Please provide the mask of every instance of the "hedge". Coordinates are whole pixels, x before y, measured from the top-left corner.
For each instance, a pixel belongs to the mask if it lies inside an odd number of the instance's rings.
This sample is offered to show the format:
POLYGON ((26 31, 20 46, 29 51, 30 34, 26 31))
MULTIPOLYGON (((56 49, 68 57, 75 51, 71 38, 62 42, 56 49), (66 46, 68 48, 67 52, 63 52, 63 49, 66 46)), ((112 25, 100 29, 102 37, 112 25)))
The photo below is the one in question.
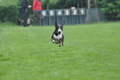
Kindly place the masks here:
POLYGON ((11 5, 7 7, 5 6, 0 6, 0 11, 1 13, 0 14, 1 22, 7 22, 5 21, 16 23, 16 19, 18 18, 18 10, 17 6, 13 5, 11 5))
POLYGON ((9 22, 16 23, 18 20, 19 12, 19 8, 18 4, 19 0, 1 0, 0 3, 0 22, 9 22))

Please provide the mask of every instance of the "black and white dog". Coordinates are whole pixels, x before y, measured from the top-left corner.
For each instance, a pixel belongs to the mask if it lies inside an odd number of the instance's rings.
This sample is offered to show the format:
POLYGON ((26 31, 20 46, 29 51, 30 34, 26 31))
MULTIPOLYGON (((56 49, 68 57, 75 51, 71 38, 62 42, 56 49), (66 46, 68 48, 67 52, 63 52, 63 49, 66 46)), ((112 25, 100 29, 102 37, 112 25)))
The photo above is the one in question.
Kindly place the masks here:
POLYGON ((58 25, 56 21, 55 24, 55 29, 51 37, 51 41, 54 43, 59 44, 59 46, 63 46, 64 40, 63 29, 63 25, 58 25))
MULTIPOLYGON (((27 21, 27 26, 32 26, 32 24, 31 24, 34 20, 32 18, 28 18, 27 21)), ((23 25, 24 24, 24 20, 19 19, 18 21, 18 25, 23 25)))

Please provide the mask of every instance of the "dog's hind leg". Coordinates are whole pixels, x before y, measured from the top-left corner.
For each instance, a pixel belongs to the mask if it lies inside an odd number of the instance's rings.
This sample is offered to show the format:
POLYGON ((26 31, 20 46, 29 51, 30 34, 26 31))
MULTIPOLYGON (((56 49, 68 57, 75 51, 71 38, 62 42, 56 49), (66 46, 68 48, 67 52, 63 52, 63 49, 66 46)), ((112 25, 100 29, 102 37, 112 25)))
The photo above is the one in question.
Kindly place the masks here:
POLYGON ((60 41, 59 46, 59 47, 63 46, 63 41, 60 41))
POLYGON ((64 43, 63 45, 64 41, 62 41, 62 46, 64 46, 64 43))
POLYGON ((64 46, 64 36, 63 34, 62 42, 62 46, 64 46))

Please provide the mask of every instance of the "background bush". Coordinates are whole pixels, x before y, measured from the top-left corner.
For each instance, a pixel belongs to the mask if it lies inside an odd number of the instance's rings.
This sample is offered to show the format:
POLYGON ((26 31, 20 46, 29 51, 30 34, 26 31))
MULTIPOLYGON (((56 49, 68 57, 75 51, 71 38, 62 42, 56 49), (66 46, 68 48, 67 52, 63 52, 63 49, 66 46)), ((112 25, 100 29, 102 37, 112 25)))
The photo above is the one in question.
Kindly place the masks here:
POLYGON ((0 11, 1 13, 0 14, 1 22, 7 22, 5 21, 16 23, 16 19, 18 18, 17 14, 18 16, 18 10, 16 5, 10 5, 8 6, 0 6, 0 11))
POLYGON ((16 23, 16 19, 18 18, 18 11, 17 0, 6 0, 8 1, 4 0, 1 0, 0 3, 0 22, 8 22, 6 21, 16 23))

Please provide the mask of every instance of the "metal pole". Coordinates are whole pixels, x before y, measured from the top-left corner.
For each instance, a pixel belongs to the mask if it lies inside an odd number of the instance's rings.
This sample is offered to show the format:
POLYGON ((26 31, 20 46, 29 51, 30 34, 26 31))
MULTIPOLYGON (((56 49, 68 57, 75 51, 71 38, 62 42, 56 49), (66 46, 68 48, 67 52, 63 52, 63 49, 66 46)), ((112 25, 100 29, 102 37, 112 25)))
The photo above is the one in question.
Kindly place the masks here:
POLYGON ((81 8, 83 8, 83 0, 81 0, 81 8))
POLYGON ((47 9, 48 21, 48 26, 49 24, 49 4, 47 4, 47 9))
POLYGON ((55 8, 55 22, 57 22, 57 13, 55 8))
POLYGON ((80 24, 80 17, 79 13, 80 15, 79 8, 79 2, 77 5, 78 14, 78 18, 77 21, 78 19, 78 24, 80 24))

